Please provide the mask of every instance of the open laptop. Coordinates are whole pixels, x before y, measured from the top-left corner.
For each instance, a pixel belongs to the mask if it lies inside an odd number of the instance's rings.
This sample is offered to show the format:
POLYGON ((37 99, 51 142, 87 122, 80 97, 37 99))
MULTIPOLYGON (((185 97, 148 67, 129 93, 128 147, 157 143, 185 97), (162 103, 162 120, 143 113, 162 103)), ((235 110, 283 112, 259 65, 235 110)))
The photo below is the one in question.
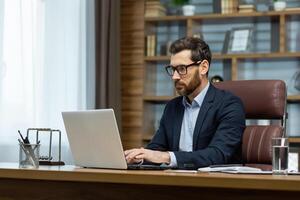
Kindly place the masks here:
POLYGON ((127 165, 125 158, 117 125, 113 109, 101 109, 97 110, 62 112, 62 114, 69 142, 75 165, 83 167, 98 168, 121 169, 168 169, 171 167, 164 165, 127 165))

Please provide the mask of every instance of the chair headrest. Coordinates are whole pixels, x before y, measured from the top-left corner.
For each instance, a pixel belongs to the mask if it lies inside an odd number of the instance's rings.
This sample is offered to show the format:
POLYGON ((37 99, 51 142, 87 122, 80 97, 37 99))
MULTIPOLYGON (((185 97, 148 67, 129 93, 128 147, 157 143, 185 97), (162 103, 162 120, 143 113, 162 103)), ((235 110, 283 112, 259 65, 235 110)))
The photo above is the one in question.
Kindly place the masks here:
POLYGON ((286 99, 286 86, 284 81, 278 80, 243 80, 239 81, 227 81, 215 83, 214 84, 215 87, 220 89, 229 91, 240 98, 243 102, 246 114, 246 118, 251 119, 282 119, 285 113, 286 99))

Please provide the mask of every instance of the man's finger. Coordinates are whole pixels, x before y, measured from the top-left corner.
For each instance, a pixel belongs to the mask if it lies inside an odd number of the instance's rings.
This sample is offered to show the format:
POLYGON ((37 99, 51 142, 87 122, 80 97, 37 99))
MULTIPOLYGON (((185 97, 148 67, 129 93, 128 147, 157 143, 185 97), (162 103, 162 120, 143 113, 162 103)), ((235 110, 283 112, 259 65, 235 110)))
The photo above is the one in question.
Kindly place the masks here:
POLYGON ((143 149, 145 148, 135 148, 133 149, 126 150, 125 149, 124 154, 127 155, 133 152, 142 150, 143 149))
POLYGON ((126 155, 125 156, 126 159, 134 159, 137 155, 142 154, 142 151, 140 149, 136 149, 138 150, 132 151, 126 155))
POLYGON ((135 159, 137 159, 141 160, 146 158, 146 155, 145 154, 142 154, 135 156, 135 159))
POLYGON ((125 150, 124 152, 125 154, 129 154, 131 152, 137 150, 135 149, 128 149, 130 150, 125 150))

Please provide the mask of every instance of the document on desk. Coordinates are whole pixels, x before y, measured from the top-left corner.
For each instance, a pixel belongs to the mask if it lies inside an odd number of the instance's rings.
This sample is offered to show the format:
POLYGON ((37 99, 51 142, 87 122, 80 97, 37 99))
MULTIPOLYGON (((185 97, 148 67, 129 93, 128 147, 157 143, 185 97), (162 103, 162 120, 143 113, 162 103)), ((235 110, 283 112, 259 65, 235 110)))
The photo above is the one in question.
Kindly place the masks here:
POLYGON ((213 166, 200 168, 199 167, 198 172, 220 172, 229 173, 240 174, 238 173, 247 174, 269 174, 273 172, 269 171, 262 171, 262 170, 258 168, 250 167, 239 165, 215 165, 213 166))
POLYGON ((222 171, 222 173, 239 174, 272 174, 272 171, 265 171, 259 170, 261 171, 222 171))

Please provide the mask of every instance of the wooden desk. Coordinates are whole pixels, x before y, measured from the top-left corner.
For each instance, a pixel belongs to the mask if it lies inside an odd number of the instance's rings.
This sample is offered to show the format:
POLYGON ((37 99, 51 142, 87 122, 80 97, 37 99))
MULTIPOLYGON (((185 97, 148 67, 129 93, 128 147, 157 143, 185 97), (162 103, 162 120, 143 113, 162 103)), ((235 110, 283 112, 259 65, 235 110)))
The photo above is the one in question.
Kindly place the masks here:
POLYGON ((143 171, 121 170, 83 169, 77 168, 73 166, 53 167, 41 167, 37 170, 18 169, 17 164, 7 163, 0 163, 0 199, 139 199, 166 200, 170 199, 174 200, 181 199, 219 199, 223 200, 244 199, 262 199, 266 200, 281 199, 300 199, 300 176, 292 175, 287 176, 259 175, 244 175, 216 173, 178 173, 162 171, 143 171))

